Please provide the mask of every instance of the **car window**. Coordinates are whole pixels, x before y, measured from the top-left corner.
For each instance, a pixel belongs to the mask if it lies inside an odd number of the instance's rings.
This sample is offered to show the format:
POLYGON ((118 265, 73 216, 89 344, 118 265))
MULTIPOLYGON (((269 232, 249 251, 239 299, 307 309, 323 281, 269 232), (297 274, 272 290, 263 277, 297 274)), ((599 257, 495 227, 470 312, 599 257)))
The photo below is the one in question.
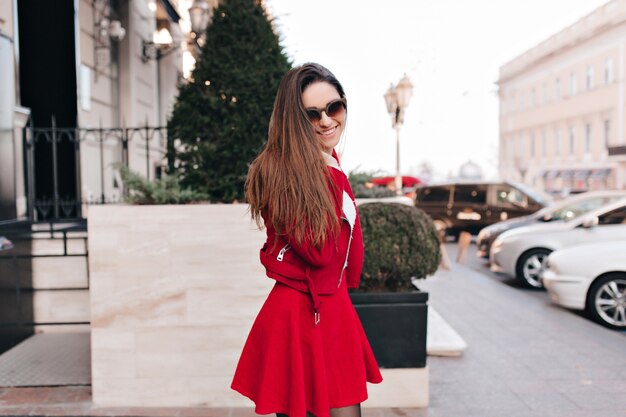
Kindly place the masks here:
POLYGON ((592 210, 594 210, 615 200, 618 197, 599 197, 574 203, 554 212, 552 215, 552 220, 559 220, 568 221, 573 219, 592 210))
POLYGON ((502 185, 497 187, 496 191, 497 195, 497 205, 512 205, 520 207, 528 207, 528 202, 527 197, 519 190, 515 188, 506 185, 502 185))
POLYGON ((617 209, 603 215, 599 216, 599 225, 607 225, 622 224, 626 224, 626 207, 621 207, 617 209))
POLYGON ((524 194, 536 202, 541 205, 546 206, 552 203, 553 197, 546 193, 535 189, 524 184, 520 183, 514 183, 514 186, 524 194))
POLYGON ((487 186, 485 185, 456 185, 454 193, 454 203, 486 204, 487 186))
POLYGON ((448 203, 449 200, 451 187, 449 185, 444 187, 429 187, 422 190, 419 200, 420 202, 425 203, 443 202, 448 203))

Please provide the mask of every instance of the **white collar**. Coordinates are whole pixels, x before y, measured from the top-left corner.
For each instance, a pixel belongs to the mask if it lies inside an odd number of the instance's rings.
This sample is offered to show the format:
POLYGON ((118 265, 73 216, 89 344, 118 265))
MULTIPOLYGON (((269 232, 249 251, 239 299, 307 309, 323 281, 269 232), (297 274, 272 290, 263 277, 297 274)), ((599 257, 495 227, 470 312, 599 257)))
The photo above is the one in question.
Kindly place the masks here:
POLYGON ((322 154, 324 158, 327 165, 337 169, 340 170, 341 170, 340 166, 339 166, 338 162, 333 156, 328 154, 328 153, 322 151, 322 154))

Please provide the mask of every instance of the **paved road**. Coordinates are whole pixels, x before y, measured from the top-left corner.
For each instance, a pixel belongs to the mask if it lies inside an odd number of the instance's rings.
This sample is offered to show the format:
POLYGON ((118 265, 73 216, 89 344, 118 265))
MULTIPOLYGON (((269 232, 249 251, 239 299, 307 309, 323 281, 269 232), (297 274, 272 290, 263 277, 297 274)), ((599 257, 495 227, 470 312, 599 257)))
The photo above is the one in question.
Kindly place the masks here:
MULTIPOLYGON (((410 412, 415 416, 545 417, 562 417, 626 416, 626 332, 611 331, 578 314, 553 305, 544 291, 522 289, 513 285, 509 279, 488 271, 484 261, 475 256, 475 246, 471 245, 465 265, 453 265, 452 271, 440 272, 421 283, 420 288, 430 292, 430 303, 468 343, 468 348, 460 358, 429 358, 431 401, 430 409, 410 412)), ((450 243, 446 245, 452 260, 456 254, 456 245, 450 243)))

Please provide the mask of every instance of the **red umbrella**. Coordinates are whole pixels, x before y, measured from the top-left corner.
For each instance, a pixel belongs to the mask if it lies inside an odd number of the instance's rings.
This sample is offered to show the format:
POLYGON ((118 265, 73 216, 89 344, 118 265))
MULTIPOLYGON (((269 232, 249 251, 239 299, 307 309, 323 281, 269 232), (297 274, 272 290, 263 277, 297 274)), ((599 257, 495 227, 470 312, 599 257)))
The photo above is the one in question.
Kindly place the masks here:
MULTIPOLYGON (((385 177, 371 178, 370 182, 376 185, 386 186, 390 184, 395 182, 395 176, 387 176, 385 177)), ((419 178, 411 176, 402 176, 402 181, 403 187, 408 187, 416 185, 422 183, 422 182, 419 178)))

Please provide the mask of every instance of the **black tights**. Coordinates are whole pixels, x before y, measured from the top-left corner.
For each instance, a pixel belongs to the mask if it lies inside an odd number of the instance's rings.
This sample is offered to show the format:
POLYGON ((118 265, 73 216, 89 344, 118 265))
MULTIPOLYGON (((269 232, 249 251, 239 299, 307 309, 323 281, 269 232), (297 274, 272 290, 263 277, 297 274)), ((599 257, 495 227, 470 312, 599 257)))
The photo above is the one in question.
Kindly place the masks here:
MULTIPOLYGON (((361 411, 360 404, 355 404, 357 405, 343 407, 339 408, 330 408, 330 417, 361 417, 361 411)), ((276 416, 279 417, 289 417, 285 414, 277 413, 276 416)), ((307 412, 307 417, 315 417, 312 413, 307 412)))

